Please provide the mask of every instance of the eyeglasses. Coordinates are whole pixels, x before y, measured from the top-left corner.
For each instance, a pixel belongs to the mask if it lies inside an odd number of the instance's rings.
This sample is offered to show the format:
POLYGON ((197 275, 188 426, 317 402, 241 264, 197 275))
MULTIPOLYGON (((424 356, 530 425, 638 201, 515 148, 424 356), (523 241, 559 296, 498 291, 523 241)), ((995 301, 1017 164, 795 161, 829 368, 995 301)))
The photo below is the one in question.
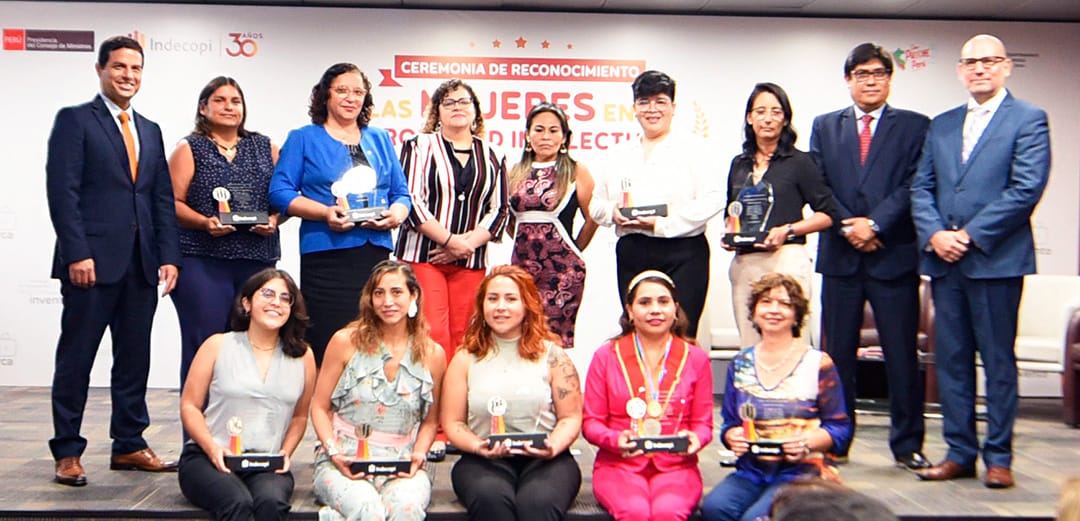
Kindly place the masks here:
POLYGON ((780 120, 784 119, 784 113, 782 109, 778 108, 774 108, 770 110, 763 107, 759 107, 752 110, 753 117, 758 120, 764 120, 767 116, 771 116, 774 119, 780 120))
POLYGON ((445 108, 451 108, 455 106, 466 107, 472 105, 473 101, 472 97, 463 97, 455 99, 445 98, 440 102, 441 106, 445 108))
POLYGON ((645 111, 652 110, 661 112, 665 112, 669 110, 673 104, 671 99, 664 97, 652 99, 640 98, 635 100, 634 105, 637 110, 645 111))
POLYGON ((981 63, 984 68, 988 69, 1008 59, 1007 57, 997 56, 987 56, 979 58, 961 58, 958 62, 968 70, 974 70, 977 63, 981 63))
POLYGON ((257 294, 268 301, 272 301, 277 299, 283 304, 290 306, 293 304, 293 296, 288 292, 277 293, 273 288, 265 287, 258 290, 257 294))
POLYGON ((367 94, 367 90, 360 88, 352 88, 344 86, 340 86, 338 87, 334 87, 332 90, 338 97, 343 98, 348 98, 351 94, 358 98, 364 98, 367 94))
POLYGON ((889 78, 890 74, 885 68, 878 68, 872 70, 862 69, 853 71, 851 75, 857 83, 866 83, 871 77, 876 81, 883 81, 889 78))

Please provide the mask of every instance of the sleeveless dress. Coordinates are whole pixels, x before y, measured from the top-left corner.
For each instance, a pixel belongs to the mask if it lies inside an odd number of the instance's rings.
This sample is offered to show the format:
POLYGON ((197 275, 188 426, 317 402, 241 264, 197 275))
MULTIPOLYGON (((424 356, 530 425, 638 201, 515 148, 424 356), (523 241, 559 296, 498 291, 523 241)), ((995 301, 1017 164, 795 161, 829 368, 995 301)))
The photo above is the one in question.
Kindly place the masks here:
POLYGON ((555 162, 535 163, 528 177, 516 187, 510 198, 511 208, 517 221, 514 245, 511 262, 529 272, 534 278, 544 305, 550 328, 561 337, 563 348, 573 348, 576 316, 582 300, 586 270, 583 258, 572 237, 573 218, 579 207, 575 184, 571 183, 561 200, 557 199, 555 162))

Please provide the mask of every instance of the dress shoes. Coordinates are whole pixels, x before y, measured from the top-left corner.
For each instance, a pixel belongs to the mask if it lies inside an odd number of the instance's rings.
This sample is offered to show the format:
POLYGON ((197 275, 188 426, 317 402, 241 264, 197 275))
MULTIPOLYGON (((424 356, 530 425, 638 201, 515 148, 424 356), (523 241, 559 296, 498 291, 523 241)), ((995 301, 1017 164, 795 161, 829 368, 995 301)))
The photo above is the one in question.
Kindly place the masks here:
POLYGON ((176 461, 166 461, 162 460, 148 447, 132 453, 121 455, 114 455, 111 457, 110 470, 138 470, 150 472, 171 472, 176 471, 178 466, 176 461))
POLYGON ((932 465, 921 452, 916 451, 900 456, 895 459, 897 467, 906 468, 906 469, 916 471, 932 467, 932 465))
POLYGON ((1006 467, 996 466, 990 466, 987 470, 984 483, 987 488, 998 489, 1010 488, 1014 486, 1015 482, 1010 469, 1006 467))
POLYGON ((60 459, 55 462, 55 481, 61 484, 71 486, 85 486, 87 483, 85 471, 81 464, 79 456, 73 456, 71 457, 65 457, 60 459))
POLYGON ((960 478, 974 478, 976 474, 973 467, 964 467, 950 460, 946 460, 936 465, 917 471, 917 475, 920 480, 929 481, 939 481, 950 480, 960 478))

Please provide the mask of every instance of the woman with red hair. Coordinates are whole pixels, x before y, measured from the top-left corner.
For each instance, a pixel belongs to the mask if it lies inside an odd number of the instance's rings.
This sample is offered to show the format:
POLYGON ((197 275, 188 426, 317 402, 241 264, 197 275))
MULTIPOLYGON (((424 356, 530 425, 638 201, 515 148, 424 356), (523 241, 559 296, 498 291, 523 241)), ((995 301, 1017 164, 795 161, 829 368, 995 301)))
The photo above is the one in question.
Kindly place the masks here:
POLYGON ((582 420, 582 393, 577 371, 548 328, 543 305, 531 275, 517 266, 498 266, 482 280, 475 302, 475 311, 466 330, 460 354, 452 359, 443 382, 442 426, 452 444, 464 453, 454 466, 451 474, 453 489, 473 520, 563 520, 580 487, 581 472, 568 450, 580 432, 582 420), (527 444, 512 449, 510 442, 488 442, 492 434, 545 433, 543 445, 527 444))

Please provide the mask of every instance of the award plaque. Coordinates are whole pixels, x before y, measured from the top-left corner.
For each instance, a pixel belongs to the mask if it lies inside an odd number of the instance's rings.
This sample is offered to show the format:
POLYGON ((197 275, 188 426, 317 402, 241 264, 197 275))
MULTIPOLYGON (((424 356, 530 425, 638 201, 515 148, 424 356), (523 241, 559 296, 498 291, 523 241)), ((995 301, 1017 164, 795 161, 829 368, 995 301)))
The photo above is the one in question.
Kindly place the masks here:
POLYGON ((262 472, 275 471, 284 468, 284 455, 272 453, 248 453, 236 455, 224 455, 225 466, 234 472, 262 472))
POLYGON ((233 182, 227 187, 223 186, 215 187, 212 191, 212 196, 218 204, 218 216, 222 225, 249 226, 269 223, 269 212, 264 208, 258 210, 254 195, 255 191, 253 186, 233 182))
POLYGON ((338 204, 344 208, 347 218, 352 222, 359 222, 382 219, 382 212, 388 208, 388 200, 385 191, 377 190, 377 176, 375 171, 367 165, 358 165, 346 171, 340 179, 331 185, 331 192, 336 199, 338 204))
POLYGON ((689 449, 689 438, 684 436, 674 435, 668 436, 655 436, 638 438, 634 440, 638 449, 648 453, 664 452, 673 453, 686 453, 689 449))
POLYGON ((410 472, 412 463, 410 460, 366 460, 351 462, 349 467, 351 472, 356 473, 363 473, 367 475, 395 475, 401 472, 407 473, 410 472))
POLYGON ((630 192, 631 182, 628 178, 624 178, 621 183, 622 187, 622 191, 621 206, 619 210, 622 216, 628 219, 635 219, 641 217, 648 217, 653 216, 660 217, 664 217, 668 215, 668 204, 662 204, 639 206, 634 206, 630 192))
POLYGON ((526 432, 506 433, 505 417, 508 407, 506 400, 499 396, 493 396, 488 400, 487 409, 491 417, 491 432, 487 441, 489 448, 494 448, 497 444, 507 443, 510 449, 520 449, 528 445, 540 449, 546 447, 547 432, 526 432))
POLYGON ((752 248, 753 244, 762 242, 768 235, 767 223, 771 212, 774 200, 773 189, 770 183, 763 181, 755 185, 743 187, 736 200, 729 204, 727 209, 726 232, 722 240, 724 244, 738 248, 752 248))
POLYGON ((784 441, 759 439, 754 441, 749 441, 749 452, 757 456, 762 456, 783 457, 784 455, 783 447, 784 441))

